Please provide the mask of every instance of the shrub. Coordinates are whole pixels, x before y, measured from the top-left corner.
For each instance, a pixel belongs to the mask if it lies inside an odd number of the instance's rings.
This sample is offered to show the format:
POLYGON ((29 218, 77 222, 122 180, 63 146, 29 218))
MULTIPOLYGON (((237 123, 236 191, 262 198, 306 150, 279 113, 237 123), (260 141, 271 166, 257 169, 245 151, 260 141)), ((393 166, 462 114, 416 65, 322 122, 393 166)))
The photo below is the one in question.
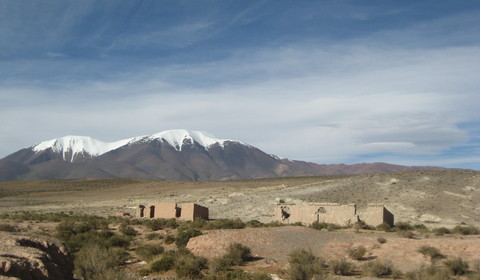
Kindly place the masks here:
POLYGON ((161 255, 164 251, 164 247, 162 245, 158 244, 146 244, 139 246, 135 251, 140 257, 143 260, 148 261, 152 260, 155 256, 161 255))
POLYGON ((247 261, 252 258, 251 249, 241 244, 237 243, 231 243, 227 249, 227 253, 222 257, 231 265, 241 265, 245 263, 247 261))
POLYGON ((430 232, 430 230, 423 224, 416 224, 413 226, 414 230, 421 232, 430 232))
POLYGON ((155 272, 163 272, 172 269, 175 261, 175 257, 173 255, 169 254, 165 254, 161 256, 154 258, 149 265, 150 269, 150 271, 155 272))
POLYGON ((0 231, 9 232, 16 232, 17 230, 18 229, 14 226, 10 224, 2 224, 4 223, 0 224, 0 231))
POLYGON ((409 231, 398 231, 398 234, 403 237, 406 238, 410 239, 414 238, 415 234, 413 232, 409 231))
POLYGON ((201 235, 202 234, 201 231, 191 228, 189 229, 179 231, 176 238, 175 237, 175 242, 178 247, 182 247, 186 246, 190 238, 201 235))
POLYGON ((119 229, 121 233, 122 233, 127 236, 135 236, 139 233, 133 227, 123 224, 122 224, 119 229))
POLYGON ((377 237, 377 241, 381 244, 383 244, 387 242, 387 239, 383 237, 379 237, 378 239, 377 237))
POLYGON ((357 246, 359 247, 355 247, 349 248, 347 251, 347 255, 348 253, 349 257, 355 260, 362 260, 367 250, 366 249, 364 246, 357 246))
POLYGON ((468 270, 469 266, 467 262, 460 258, 453 258, 445 261, 444 263, 448 270, 454 275, 461 275, 465 274, 468 270))
POLYGON ((318 230, 326 229, 328 228, 328 224, 324 222, 321 222, 315 221, 308 227, 318 230))
POLYGON ((480 234, 480 230, 476 227, 472 226, 455 226, 452 231, 455 233, 463 235, 473 235, 480 234))
POLYGON ((396 231, 410 231, 414 229, 414 228, 410 223, 406 222, 398 222, 395 226, 396 231))
POLYGON ((197 257, 191 254, 187 254, 185 255, 181 255, 176 258, 174 264, 174 269, 178 278, 183 279, 197 279, 201 278, 202 274, 201 273, 202 269, 206 268, 207 259, 201 257, 197 257))
POLYGON ((94 244, 86 245, 76 253, 74 262, 76 275, 85 280, 96 279, 116 279, 109 277, 117 276, 120 278, 121 274, 115 274, 117 273, 114 269, 117 265, 123 264, 128 255, 123 249, 117 248, 104 248, 94 244))
POLYGON ((171 244, 175 242, 175 238, 174 236, 169 234, 169 235, 166 236, 164 242, 167 245, 171 244))
POLYGON ((432 246, 426 245, 422 245, 418 250, 418 252, 422 254, 425 258, 430 258, 430 259, 432 262, 439 259, 443 257, 443 256, 438 249, 432 246))
POLYGON ((355 266, 350 262, 344 259, 340 259, 342 260, 333 260, 329 262, 329 268, 332 273, 336 275, 351 275, 353 272, 355 266))
POLYGON ((407 280, 451 280, 450 274, 447 269, 443 268, 440 268, 433 265, 429 265, 431 266, 424 266, 419 269, 419 270, 406 273, 404 279, 407 280))
POLYGON ((436 236, 443 236, 445 234, 449 234, 452 232, 449 229, 444 227, 439 227, 441 228, 436 228, 432 231, 434 232, 436 236))
POLYGON ((146 235, 146 239, 149 240, 158 240, 163 238, 163 235, 162 234, 153 232, 154 233, 150 233, 146 235))
POLYGON ((252 220, 248 221, 245 225, 247 227, 253 228, 264 227, 265 225, 257 220, 252 220))
POLYGON ((211 274, 216 275, 222 272, 227 271, 230 265, 230 261, 225 258, 221 257, 222 258, 216 258, 212 259, 209 263, 209 270, 211 274))
POLYGON ((217 219, 219 220, 208 221, 210 222, 206 223, 203 229, 209 229, 207 230, 214 229, 241 229, 245 228, 246 224, 242 221, 239 219, 231 220, 233 219, 217 219))
POLYGON ((310 252, 303 249, 299 249, 294 251, 288 255, 289 265, 289 271, 290 279, 295 280, 309 280, 316 276, 320 276, 324 274, 324 261, 315 256, 310 252))
POLYGON ((387 223, 383 223, 377 226, 376 227, 377 230, 381 231, 390 232, 392 231, 392 227, 387 223))
POLYGON ((389 262, 384 262, 372 261, 374 262, 369 262, 362 266, 364 275, 376 277, 385 276, 391 275, 393 271, 393 265, 389 262))
POLYGON ((124 236, 116 235, 114 235, 108 239, 107 243, 109 247, 118 247, 127 248, 130 244, 130 240, 128 237, 124 236))
POLYGON ((170 228, 174 229, 178 227, 178 222, 174 219, 148 219, 143 222, 145 226, 153 231, 155 231, 166 228, 170 228))

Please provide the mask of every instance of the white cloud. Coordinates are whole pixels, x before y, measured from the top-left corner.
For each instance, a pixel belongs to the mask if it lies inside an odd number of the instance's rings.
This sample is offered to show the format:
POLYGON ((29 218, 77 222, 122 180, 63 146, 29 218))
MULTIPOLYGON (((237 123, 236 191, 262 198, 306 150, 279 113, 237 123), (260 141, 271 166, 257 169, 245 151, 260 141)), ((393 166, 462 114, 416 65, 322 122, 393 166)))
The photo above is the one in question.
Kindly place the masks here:
MULTIPOLYGON (((477 106, 480 102, 478 74, 480 70, 480 48, 475 46, 409 50, 393 48, 357 46, 316 47, 299 45, 273 51, 269 49, 251 53, 241 52, 231 58, 213 63, 168 66, 146 69, 137 73, 125 73, 120 80, 86 83, 72 83, 59 89, 26 88, 18 87, 3 88, 0 92, 0 118, 9 124, 0 128, 2 139, 0 154, 4 155, 36 142, 69 134, 82 134, 109 141, 176 128, 204 130, 222 138, 234 138, 259 147, 268 153, 322 163, 347 162, 365 155, 380 153, 392 153, 391 159, 409 164, 404 157, 440 155, 449 148, 468 142, 470 132, 458 126, 463 122, 480 123, 477 106)), ((461 162, 461 159, 449 159, 449 162, 461 162)))

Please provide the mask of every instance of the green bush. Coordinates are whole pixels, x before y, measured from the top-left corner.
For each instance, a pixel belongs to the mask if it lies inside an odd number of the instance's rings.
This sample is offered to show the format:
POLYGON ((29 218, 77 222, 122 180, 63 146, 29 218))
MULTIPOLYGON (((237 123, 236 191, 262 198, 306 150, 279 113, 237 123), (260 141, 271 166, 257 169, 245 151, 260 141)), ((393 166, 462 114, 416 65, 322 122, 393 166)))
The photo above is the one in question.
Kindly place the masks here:
POLYGON ((116 277, 124 279, 125 276, 115 270, 116 266, 123 264, 128 255, 125 250, 118 248, 104 248, 94 244, 90 244, 80 249, 75 255, 74 263, 75 265, 75 274, 79 277, 85 280, 110 279, 116 279, 111 277, 116 277))
POLYGON ((415 234, 413 232, 409 231, 397 231, 399 235, 405 238, 411 239, 415 237, 415 234))
POLYGON ((241 229, 245 228, 246 224, 242 221, 239 219, 231 220, 233 219, 217 219, 219 220, 214 220, 210 221, 204 225, 203 229, 209 230, 216 229, 241 229))
POLYGON ((229 261, 225 258, 223 257, 219 257, 221 258, 216 258, 212 259, 209 263, 209 270, 210 274, 215 275, 217 275, 228 270, 229 266, 231 265, 229 261))
POLYGON ((476 227, 472 226, 455 226, 452 231, 454 233, 460 234, 463 235, 475 235, 480 234, 480 230, 476 227))
POLYGON ((122 224, 119 228, 120 232, 127 236, 136 236, 138 233, 139 232, 132 227, 125 224, 122 224))
POLYGON ((237 243, 231 243, 227 249, 227 253, 222 257, 231 265, 241 265, 252 258, 251 249, 241 244, 237 243))
POLYGON ((190 238, 198 236, 202 234, 201 231, 200 231, 196 229, 190 228, 188 229, 179 231, 175 239, 175 243, 178 247, 182 247, 186 246, 190 238))
POLYGON ((149 265, 150 269, 150 271, 155 272, 163 272, 172 269, 175 261, 175 257, 171 254, 164 254, 164 255, 154 258, 149 265))
POLYGON ((3 223, 1 224, 0 225, 0 231, 9 232, 16 232, 17 230, 18 229, 14 226, 10 224, 3 223))
POLYGON ((310 252, 303 249, 299 249, 294 251, 288 255, 289 267, 288 273, 291 280, 310 280, 313 276, 321 277, 325 274, 324 269, 324 262, 310 252))
POLYGON ((175 236, 169 234, 169 235, 166 236, 164 242, 167 245, 171 244, 175 242, 175 236))
POLYGON ((135 251, 140 257, 143 260, 148 261, 152 260, 155 256, 161 255, 164 251, 164 247, 160 244, 146 244, 139 246, 135 251))
POLYGON ((393 265, 389 262, 384 262, 372 261, 374 262, 369 262, 363 265, 362 268, 363 273, 368 276, 378 277, 391 275, 393 271, 393 265))
POLYGON ((359 246, 357 247, 353 247, 348 249, 347 252, 348 256, 351 258, 355 260, 362 260, 367 250, 366 249, 364 246, 359 246))
POLYGON ((423 224, 416 224, 412 227, 415 228, 413 229, 417 231, 427 233, 425 232, 430 232, 430 230, 423 224))
POLYGON ((395 229, 397 231, 409 231, 414 230, 414 228, 410 223, 406 222, 398 222, 397 224, 396 222, 395 229))
POLYGON ((443 268, 436 267, 435 265, 431 265, 429 266, 424 266, 422 267, 418 270, 406 273, 404 279, 407 280, 451 280, 450 274, 447 269, 443 268))
POLYGON ((462 275, 469 271, 468 270, 469 266, 467 262, 460 258, 452 258, 445 261, 444 264, 450 272, 454 275, 462 275))
POLYGON ((392 227, 387 223, 383 223, 381 224, 377 226, 376 225, 376 230, 381 231, 390 232, 392 231, 392 227))
POLYGON ((107 240, 107 245, 110 247, 118 247, 127 248, 130 244, 130 240, 128 237, 124 236, 116 235, 114 235, 107 240))
POLYGON ((163 235, 159 233, 153 232, 154 233, 150 233, 145 236, 146 239, 149 240, 159 240, 164 238, 164 236, 163 235))
POLYGON ((443 227, 441 227, 433 229, 433 233, 434 232, 436 236, 442 236, 446 234, 450 234, 451 232, 452 231, 447 228, 443 227))
POLYGON ((253 228, 264 227, 265 225, 257 220, 252 220, 248 221, 245 225, 247 227, 253 228))
POLYGON ((418 252, 422 254, 425 258, 430 258, 430 259, 432 262, 439 259, 443 258, 443 256, 437 248, 432 246, 426 245, 422 245, 418 250, 418 252))
POLYGON ((344 259, 339 259, 341 260, 333 260, 328 263, 329 269, 333 274, 338 275, 342 275, 346 276, 352 274, 355 267, 354 264, 344 259))
POLYGON ((201 257, 197 257, 191 254, 181 255, 176 257, 174 264, 174 269, 178 278, 183 279, 201 279, 202 275, 201 271, 206 268, 207 259, 201 257))
POLYGON ((377 237, 377 242, 381 244, 383 244, 387 242, 387 239, 383 237, 379 237, 378 239, 377 237))

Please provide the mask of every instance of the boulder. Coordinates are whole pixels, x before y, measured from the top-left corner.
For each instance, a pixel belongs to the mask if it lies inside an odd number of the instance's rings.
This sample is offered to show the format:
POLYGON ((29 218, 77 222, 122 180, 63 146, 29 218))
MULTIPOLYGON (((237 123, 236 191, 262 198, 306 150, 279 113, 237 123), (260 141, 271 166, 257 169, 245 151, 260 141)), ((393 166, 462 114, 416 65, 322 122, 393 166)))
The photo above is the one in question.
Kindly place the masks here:
POLYGON ((0 232, 0 279, 44 280, 45 279, 68 280, 73 279, 73 258, 63 243, 53 238, 39 235, 30 235, 15 233, 0 232))

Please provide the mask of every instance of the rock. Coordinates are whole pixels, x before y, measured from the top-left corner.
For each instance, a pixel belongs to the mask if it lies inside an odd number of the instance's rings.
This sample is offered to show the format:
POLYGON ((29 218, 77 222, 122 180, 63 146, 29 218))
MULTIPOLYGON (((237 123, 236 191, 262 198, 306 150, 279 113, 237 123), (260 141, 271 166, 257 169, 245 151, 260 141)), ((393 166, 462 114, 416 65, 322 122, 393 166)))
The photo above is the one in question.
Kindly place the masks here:
POLYGON ((45 279, 68 280, 73 279, 73 259, 63 243, 53 238, 37 235, 29 235, 14 233, 0 232, 0 279, 44 280, 45 279))

